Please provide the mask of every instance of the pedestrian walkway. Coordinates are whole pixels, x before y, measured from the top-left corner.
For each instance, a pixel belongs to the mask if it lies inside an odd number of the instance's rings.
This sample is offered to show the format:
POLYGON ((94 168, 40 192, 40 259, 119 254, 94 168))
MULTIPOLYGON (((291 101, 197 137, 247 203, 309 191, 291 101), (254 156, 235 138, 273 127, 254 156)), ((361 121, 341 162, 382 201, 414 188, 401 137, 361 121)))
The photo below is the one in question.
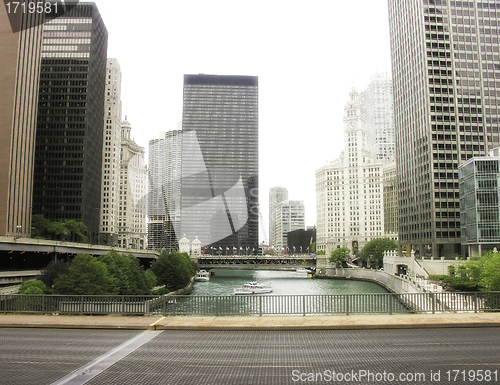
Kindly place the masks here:
POLYGON ((145 330, 343 330, 425 328, 472 327, 500 327, 500 313, 444 313, 442 314, 410 314, 388 315, 312 316, 245 316, 237 317, 195 316, 191 317, 179 316, 171 317, 149 316, 84 316, 50 315, 0 314, 0 328, 61 328, 114 329, 145 330))

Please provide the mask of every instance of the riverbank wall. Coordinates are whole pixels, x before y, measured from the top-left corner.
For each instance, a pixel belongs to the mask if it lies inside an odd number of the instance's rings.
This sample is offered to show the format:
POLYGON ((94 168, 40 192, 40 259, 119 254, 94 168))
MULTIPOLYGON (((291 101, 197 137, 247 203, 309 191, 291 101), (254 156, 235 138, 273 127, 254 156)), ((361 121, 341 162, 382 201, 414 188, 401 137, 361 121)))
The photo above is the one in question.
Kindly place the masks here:
POLYGON ((357 268, 343 268, 325 267, 315 274, 315 278, 336 279, 349 279, 366 281, 375 283, 385 288, 389 291, 395 293, 419 293, 426 290, 422 290, 417 283, 406 277, 400 277, 389 274, 383 271, 378 271, 373 269, 357 268))

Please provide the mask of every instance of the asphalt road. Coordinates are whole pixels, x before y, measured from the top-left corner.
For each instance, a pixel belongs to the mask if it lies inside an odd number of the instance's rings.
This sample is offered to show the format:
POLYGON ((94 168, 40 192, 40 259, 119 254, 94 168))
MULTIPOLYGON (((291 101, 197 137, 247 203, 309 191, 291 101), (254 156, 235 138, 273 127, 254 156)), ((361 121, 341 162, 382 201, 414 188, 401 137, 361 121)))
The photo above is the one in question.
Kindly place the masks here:
POLYGON ((0 385, 78 384, 156 384, 189 385, 279 384, 477 384, 500 383, 500 329, 496 328, 448 329, 325 331, 167 331, 85 330, 57 329, 0 329, 0 385))

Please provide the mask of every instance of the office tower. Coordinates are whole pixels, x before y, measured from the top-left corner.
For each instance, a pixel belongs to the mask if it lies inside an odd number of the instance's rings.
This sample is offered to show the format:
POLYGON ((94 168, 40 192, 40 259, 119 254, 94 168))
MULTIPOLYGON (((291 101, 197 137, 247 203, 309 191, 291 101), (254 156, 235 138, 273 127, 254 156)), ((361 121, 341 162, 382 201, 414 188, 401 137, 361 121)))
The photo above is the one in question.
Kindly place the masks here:
POLYGON ((101 186, 106 72, 107 32, 96 5, 92 3, 79 3, 62 17, 54 18, 55 14, 47 15, 44 27, 35 152, 34 188, 33 193, 33 213, 43 215, 48 219, 58 221, 71 219, 82 222, 87 226, 92 241, 96 243, 99 232, 101 197, 101 186))
POLYGON ((409 2, 389 0, 389 15, 394 96, 397 168, 399 193, 399 231, 400 247, 408 246, 417 256, 454 257, 460 253, 461 245, 458 166, 474 156, 485 156, 490 149, 499 145, 499 111, 497 104, 500 93, 500 58, 498 54, 500 10, 499 1, 457 1, 425 0, 409 2))
POLYGON ((288 192, 287 188, 281 187, 272 187, 269 192, 269 246, 273 247, 277 246, 276 213, 276 206, 283 201, 288 200, 288 192))
POLYGON ((170 251, 176 251, 179 247, 179 241, 182 235, 178 239, 175 230, 178 229, 180 235, 180 227, 181 163, 182 141, 182 130, 162 132, 159 139, 149 141, 148 182, 148 203, 147 207, 148 217, 148 229, 147 233, 149 249, 166 249, 170 251))
POLYGON ((367 134, 367 142, 368 148, 372 153, 376 161, 382 161, 384 164, 395 161, 394 121, 394 115, 392 89, 392 79, 384 73, 376 73, 371 76, 369 85, 360 95, 360 100, 365 111, 365 116, 366 122, 365 127, 367 134))
POLYGON ((500 249, 500 203, 498 198, 500 191, 500 156, 485 156, 472 158, 460 165, 458 170, 459 174, 460 202, 461 225, 462 255, 468 257, 481 254, 496 247, 500 249))
POLYGON ((383 195, 382 162, 376 162, 367 147, 364 110, 357 93, 354 89, 350 93, 350 98, 345 107, 344 119, 344 149, 339 158, 321 168, 316 171, 317 239, 317 251, 324 250, 328 253, 336 247, 348 247, 355 255, 370 239, 384 237, 383 195))
POLYGON ((122 123, 121 140, 119 182, 118 246, 126 248, 139 249, 146 249, 146 207, 147 185, 147 168, 145 164, 145 149, 137 144, 130 136, 131 130, 131 124, 126 120, 122 123))
POLYGON ((275 249, 279 251, 289 252, 293 252, 293 250, 287 250, 288 244, 288 233, 292 231, 305 229, 305 207, 303 201, 291 200, 286 200, 281 202, 277 205, 275 210, 276 216, 276 242, 275 249))
POLYGON ((396 163, 394 162, 384 164, 382 172, 383 188, 384 231, 387 235, 392 234, 397 238, 399 220, 398 219, 398 189, 396 167, 396 163))
POLYGON ((225 250, 233 248, 248 248, 257 253, 258 245, 258 78, 251 76, 184 75, 183 115, 183 141, 181 215, 180 235, 186 234, 188 239, 194 239, 197 235, 203 245, 225 250), (188 132, 193 136, 185 136, 188 132))
POLYGON ((119 62, 115 59, 107 59, 104 119, 103 160, 102 172, 101 203, 100 242, 106 245, 114 246, 118 245, 118 223, 120 184, 120 160, 122 120, 121 85, 121 71, 119 62))
POLYGON ((27 13, 20 17, 17 24, 11 27, 5 7, 0 6, 0 45, 1 49, 0 62, 0 127, 0 236, 6 236, 29 237, 31 233, 31 216, 33 173, 33 151, 35 144, 36 112, 37 107, 42 37, 42 28, 40 24, 43 19, 43 14, 31 14, 27 13))

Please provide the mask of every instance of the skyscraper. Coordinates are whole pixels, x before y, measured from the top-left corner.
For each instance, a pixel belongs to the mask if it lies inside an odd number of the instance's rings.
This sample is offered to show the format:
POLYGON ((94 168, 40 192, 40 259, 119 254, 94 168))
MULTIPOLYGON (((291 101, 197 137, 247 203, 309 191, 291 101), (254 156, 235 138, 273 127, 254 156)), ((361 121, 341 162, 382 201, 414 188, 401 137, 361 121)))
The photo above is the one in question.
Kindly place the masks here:
POLYGON ((31 231, 31 216, 33 173, 36 120, 42 37, 42 29, 40 25, 43 20, 43 14, 35 13, 25 13, 17 19, 17 25, 9 25, 9 16, 4 6, 0 6, 0 45, 1 49, 0 62, 0 180, 0 236, 30 237, 31 231))
POLYGON ((345 107, 344 120, 344 150, 338 159, 324 166, 316 171, 317 238, 317 251, 324 250, 328 254, 334 247, 347 247, 356 255, 369 240, 384 236, 383 187, 383 166, 381 161, 375 161, 372 153, 368 151, 364 109, 357 92, 353 89, 349 95, 349 100, 345 107))
POLYGON ((183 113, 181 221, 177 236, 186 234, 189 239, 199 238, 203 245, 226 251, 242 248, 249 248, 257 252, 258 246, 258 78, 251 76, 184 75, 183 113))
POLYGON ((97 241, 100 219, 105 84, 106 79, 107 32, 95 3, 79 3, 61 18, 55 18, 55 14, 47 14, 44 28, 36 139, 33 201, 33 213, 42 214, 50 220, 61 221, 72 219, 83 222, 87 226, 93 241, 97 241))
POLYGON ((395 119, 397 171, 399 190, 399 231, 400 247, 407 246, 415 251, 415 255, 439 257, 459 255, 461 241, 460 222, 458 166, 474 156, 483 156, 500 142, 500 110, 496 104, 500 94, 500 58, 498 50, 500 31, 497 27, 500 20, 500 3, 496 1, 458 1, 424 0, 405 2, 389 0, 389 14, 395 119))
POLYGON ((303 201, 289 200, 285 200, 278 204, 275 209, 275 213, 276 245, 272 245, 279 251, 288 246, 288 233, 297 230, 305 230, 305 207, 303 201))
POLYGON ((367 147, 372 153, 376 161, 381 161, 385 164, 395 160, 394 123, 394 117, 392 83, 392 79, 383 73, 376 73, 371 76, 369 85, 360 95, 359 97, 364 109, 366 122, 365 127, 367 135, 367 147))
POLYGON ((131 125, 126 119, 122 124, 120 145, 121 144, 120 156, 119 187, 118 245, 125 248, 142 249, 146 248, 146 207, 147 185, 147 168, 145 164, 145 149, 137 144, 130 136, 131 130, 131 125))
POLYGON ((149 249, 166 249, 172 251, 178 250, 179 246, 178 242, 182 236, 177 237, 175 229, 180 235, 180 227, 181 171, 182 131, 175 130, 167 132, 162 132, 159 139, 151 140, 149 144, 148 183, 148 229, 147 233, 149 249))
POLYGON ((277 242, 276 215, 277 217, 276 209, 279 204, 284 201, 288 199, 288 192, 287 188, 283 187, 272 187, 269 192, 269 246, 277 246, 277 242))
POLYGON ((103 158, 101 196, 101 212, 100 235, 101 240, 104 244, 116 246, 118 243, 118 225, 120 186, 120 166, 122 109, 121 96, 121 71, 119 62, 115 59, 107 59, 104 119, 103 158))

